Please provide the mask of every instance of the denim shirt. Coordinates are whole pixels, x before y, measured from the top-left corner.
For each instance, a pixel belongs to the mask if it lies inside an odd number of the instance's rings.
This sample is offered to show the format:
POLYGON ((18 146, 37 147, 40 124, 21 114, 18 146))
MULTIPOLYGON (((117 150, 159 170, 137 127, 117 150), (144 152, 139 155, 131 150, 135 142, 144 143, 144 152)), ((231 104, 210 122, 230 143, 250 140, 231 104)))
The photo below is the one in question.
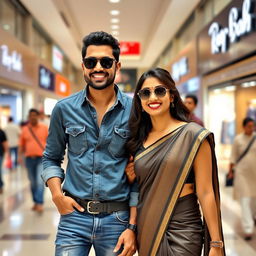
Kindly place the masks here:
POLYGON ((94 107, 91 105, 87 96, 87 88, 79 92, 59 101, 54 108, 52 114, 46 148, 43 157, 43 165, 44 169, 42 175, 44 182, 53 177, 58 177, 64 180, 63 190, 68 192, 77 197, 88 200, 111 201, 124 201, 129 200, 129 206, 136 206, 138 201, 138 193, 137 184, 129 185, 124 171, 129 157, 125 153, 125 144, 129 136, 128 123, 131 107, 132 99, 123 93, 115 86, 117 95, 115 103, 105 114, 99 127, 97 121, 97 113, 94 107), (67 145, 68 161, 66 173, 61 167, 67 145))

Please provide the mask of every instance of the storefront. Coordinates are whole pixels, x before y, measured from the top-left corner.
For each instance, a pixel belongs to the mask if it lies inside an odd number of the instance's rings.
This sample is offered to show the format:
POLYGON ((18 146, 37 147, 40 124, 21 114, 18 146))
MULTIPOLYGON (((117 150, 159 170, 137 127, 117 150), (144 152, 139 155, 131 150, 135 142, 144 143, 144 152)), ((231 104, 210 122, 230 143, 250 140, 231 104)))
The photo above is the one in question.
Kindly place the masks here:
POLYGON ((50 115, 54 106, 57 102, 57 100, 70 95, 71 93, 71 86, 70 81, 61 75, 57 73, 55 73, 48 65, 47 67, 45 63, 44 64, 40 64, 38 68, 38 82, 39 88, 37 97, 38 99, 38 107, 39 111, 43 112, 47 115, 50 115))
POLYGON ((10 34, 0 29, 0 35, 1 33, 0 42, 0 126, 4 127, 6 124, 9 116, 13 117, 15 122, 19 123, 23 119, 25 119, 27 111, 33 104, 33 91, 36 84, 37 79, 36 74, 36 58, 27 47, 18 41, 13 38, 10 34))
POLYGON ((199 62, 199 72, 202 78, 202 86, 204 91, 204 95, 206 110, 204 113, 204 119, 208 128, 214 132, 217 145, 220 149, 221 155, 228 159, 230 152, 230 147, 236 134, 242 131, 242 120, 247 116, 256 117, 256 36, 255 20, 256 8, 253 0, 234 0, 199 34, 198 40, 199 62))
POLYGON ((177 55, 165 68, 170 72, 174 80, 182 98, 184 99, 187 94, 193 94, 197 96, 199 100, 197 108, 196 107, 195 113, 198 117, 202 118, 202 109, 203 111, 202 102, 201 88, 200 84, 201 82, 198 76, 197 67, 197 59, 196 40, 189 42, 185 48, 179 53, 177 55))

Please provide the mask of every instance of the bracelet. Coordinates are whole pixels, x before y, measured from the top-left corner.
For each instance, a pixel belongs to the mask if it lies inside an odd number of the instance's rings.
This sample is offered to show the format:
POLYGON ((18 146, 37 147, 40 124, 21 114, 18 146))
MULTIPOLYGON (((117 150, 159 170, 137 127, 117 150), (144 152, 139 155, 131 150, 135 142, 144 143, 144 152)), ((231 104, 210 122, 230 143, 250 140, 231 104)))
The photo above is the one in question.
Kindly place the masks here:
POLYGON ((210 245, 211 249, 212 247, 217 248, 223 248, 223 241, 210 241, 210 245))

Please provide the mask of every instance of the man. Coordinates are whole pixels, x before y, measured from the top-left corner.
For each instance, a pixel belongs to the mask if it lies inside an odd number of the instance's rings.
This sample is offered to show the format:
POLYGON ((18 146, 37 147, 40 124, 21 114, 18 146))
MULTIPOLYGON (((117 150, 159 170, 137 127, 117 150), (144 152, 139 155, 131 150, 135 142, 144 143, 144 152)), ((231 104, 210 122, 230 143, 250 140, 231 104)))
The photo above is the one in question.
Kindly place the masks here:
POLYGON ((56 239, 56 255, 88 255, 92 245, 97 256, 105 256, 112 255, 129 256, 134 254, 135 250, 136 207, 138 194, 135 189, 133 193, 127 181, 124 171, 127 164, 127 158, 124 147, 129 135, 128 122, 131 106, 131 99, 120 91, 114 83, 116 73, 120 70, 121 65, 119 61, 120 48, 117 40, 107 33, 103 32, 93 32, 84 38, 82 52, 82 70, 87 85, 84 90, 60 101, 56 105, 52 113, 48 139, 43 161, 44 169, 42 177, 51 190, 53 200, 61 216, 56 239), (68 163, 65 175, 61 165, 66 146, 68 146, 68 163), (60 185, 64 179, 63 191, 60 185))
POLYGON ((4 193, 3 192, 3 185, 4 185, 2 177, 2 169, 4 156, 5 152, 8 152, 8 146, 7 139, 6 135, 4 131, 0 129, 0 194, 4 193))
POLYGON ((13 118, 11 117, 9 117, 7 126, 5 127, 5 131, 9 145, 10 154, 11 158, 13 155, 14 161, 11 165, 12 168, 17 168, 18 162, 18 145, 20 133, 20 129, 18 125, 13 122, 13 118))
POLYGON ((198 101, 198 100, 197 96, 192 94, 187 94, 189 95, 186 95, 184 103, 186 107, 187 107, 190 112, 190 120, 197 123, 202 126, 204 127, 204 125, 203 121, 194 114, 194 112, 196 108, 198 101))
POLYGON ((255 155, 256 151, 256 134, 254 131, 255 126, 253 118, 246 117, 243 121, 243 133, 237 135, 232 146, 232 149, 229 172, 229 177, 233 176, 233 170, 235 167, 234 182, 234 195, 235 199, 239 200, 241 205, 242 215, 241 213, 242 221, 242 225, 244 233, 244 240, 251 240, 254 228, 254 216, 256 213, 255 202, 256 204, 256 191, 255 187, 256 175, 256 159, 255 155), (238 161, 239 157, 241 159, 238 161))
POLYGON ((30 182, 32 197, 34 204, 31 210, 41 213, 43 210, 43 205, 44 199, 43 201, 44 191, 44 184, 41 178, 42 168, 43 170, 42 163, 42 158, 43 152, 45 147, 48 134, 48 128, 43 124, 39 122, 39 111, 36 109, 30 109, 29 111, 28 124, 23 127, 20 138, 19 147, 19 161, 22 162, 22 155, 25 154, 25 164, 28 171, 28 175, 30 182))

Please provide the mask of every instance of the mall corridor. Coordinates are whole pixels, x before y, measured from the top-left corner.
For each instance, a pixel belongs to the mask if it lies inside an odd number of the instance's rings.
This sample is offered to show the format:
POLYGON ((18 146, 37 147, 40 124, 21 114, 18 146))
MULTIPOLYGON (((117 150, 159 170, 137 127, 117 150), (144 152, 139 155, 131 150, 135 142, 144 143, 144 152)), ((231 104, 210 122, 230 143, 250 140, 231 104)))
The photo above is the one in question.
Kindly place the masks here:
MULTIPOLYGON (((193 142, 197 147, 207 137, 213 153, 214 145, 218 164, 223 229, 227 256, 256 256, 256 218, 254 223, 250 200, 256 200, 256 88, 256 0, 0 0, 0 168, 0 230, 0 256, 54 256, 54 244, 60 216, 53 202, 49 188, 45 188, 45 205, 41 202, 44 182, 52 183, 55 190, 55 199, 62 215, 75 215, 76 221, 68 220, 65 235, 58 240, 65 250, 64 246, 87 236, 91 239, 97 237, 103 254, 108 254, 110 240, 116 241, 110 233, 120 232, 109 227, 125 228, 133 239, 138 224, 139 237, 148 251, 139 254, 155 256, 167 225, 171 225, 180 202, 178 196, 193 193, 195 187, 204 215, 209 218, 211 238, 206 236, 204 241, 212 240, 209 246, 222 250, 222 236, 219 231, 212 191, 217 192, 215 167, 212 176, 205 166, 210 163, 210 152, 192 147, 193 142), (129 206, 137 206, 138 189, 127 182, 132 172, 124 174, 128 155, 136 156, 151 153, 163 140, 169 148, 147 158, 136 171, 140 187, 139 216, 136 220, 131 213, 128 226, 129 206), (232 171, 231 159, 244 178, 236 191, 243 192, 239 202, 234 200, 234 188, 225 186, 226 174, 232 171), (87 213, 81 215, 72 209, 76 201, 84 203, 87 213), (183 124, 192 121, 202 126, 193 125, 188 136, 180 136, 191 125, 183 124), (66 149, 68 161, 60 168, 61 159, 66 149), (31 193, 29 179, 34 181, 38 187, 31 193), (30 172, 29 178, 24 165, 15 166, 23 159, 30 172), (169 140, 179 138, 181 144, 168 144, 169 140), (73 200, 63 196, 64 192, 73 195, 73 200), (149 72, 162 74, 165 79, 161 79, 149 72), (168 167, 163 174, 161 167, 168 162, 168 167), (41 159, 44 155, 44 169, 42 173, 41 159), (94 213, 103 213, 103 222, 100 215, 92 217, 94 213), (200 158, 199 167, 195 163, 199 154, 200 158), (173 150, 168 159, 168 149, 173 150), (245 212, 242 216, 240 202, 245 212), (76 233, 76 239, 69 239, 76 233), (191 144, 185 143, 189 137, 191 144), (183 156, 184 161, 177 162, 183 156), (249 133, 246 127, 249 122, 249 133), (243 216, 243 229, 241 222, 243 216)), ((192 222, 199 223, 202 231, 200 212, 197 206, 197 218, 187 224, 180 213, 178 223, 187 225, 176 229, 184 235, 190 234, 186 230, 199 232, 188 225, 192 222)), ((193 232, 189 238, 178 239, 186 252, 196 244, 200 255, 201 238, 195 240, 193 232)), ((190 194, 187 198, 197 205, 197 197, 190 194)), ((175 249, 175 244, 169 243, 164 252, 175 249)), ((74 246, 75 255, 85 247, 74 246)), ((211 166, 216 167, 213 156, 211 166)), ((96 255, 92 249, 89 256, 96 255)), ((218 209, 218 197, 215 193, 216 200, 218 209)))
MULTIPOLYGON (((45 201, 45 209, 43 213, 39 214, 31 210, 32 203, 26 171, 24 168, 18 167, 18 170, 5 170, 4 174, 5 188, 4 193, 0 195, 0 256, 30 256, 34 255, 39 256, 54 255, 54 246, 55 234, 58 224, 59 216, 51 200, 50 192, 46 188, 45 201)), ((227 256, 256 256, 256 234, 251 241, 244 241, 240 221, 240 207, 232 198, 232 188, 227 188, 223 186, 225 171, 225 165, 223 162, 220 169, 220 176, 223 224, 226 247, 227 256)), ((89 256, 94 256, 93 250, 89 256)))

